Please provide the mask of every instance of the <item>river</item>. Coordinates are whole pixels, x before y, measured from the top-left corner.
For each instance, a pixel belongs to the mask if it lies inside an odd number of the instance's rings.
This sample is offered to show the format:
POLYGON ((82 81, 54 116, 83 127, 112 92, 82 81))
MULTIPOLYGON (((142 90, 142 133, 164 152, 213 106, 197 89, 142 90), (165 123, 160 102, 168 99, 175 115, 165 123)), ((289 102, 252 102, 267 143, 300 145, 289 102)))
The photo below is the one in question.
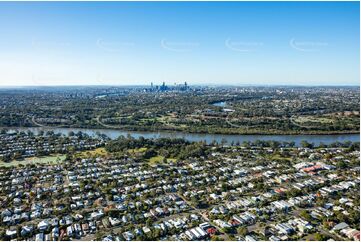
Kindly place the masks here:
POLYGON ((220 107, 226 107, 227 105, 228 104, 224 101, 222 101, 218 102, 212 103, 213 106, 220 107))
MULTIPOLYGON (((317 145, 321 143, 328 144, 335 142, 342 142, 349 141, 356 142, 360 141, 360 135, 358 134, 323 135, 238 135, 216 134, 201 134, 177 132, 168 132, 164 131, 156 132, 127 131, 114 129, 94 129, 72 128, 60 128, 38 127, 33 127, 29 128, 17 128, 17 130, 25 131, 29 130, 36 134, 42 131, 53 131, 56 133, 61 133, 67 135, 71 131, 76 132, 80 131, 92 136, 96 135, 98 133, 104 134, 113 139, 118 137, 121 135, 125 136, 130 135, 135 138, 142 136, 145 138, 159 138, 163 137, 172 138, 183 138, 190 141, 205 141, 210 144, 213 141, 221 142, 223 139, 226 143, 237 142, 262 140, 272 140, 282 142, 295 142, 296 146, 299 146, 301 141, 305 140, 313 143, 317 145)), ((15 129, 9 129, 10 131, 15 129)))

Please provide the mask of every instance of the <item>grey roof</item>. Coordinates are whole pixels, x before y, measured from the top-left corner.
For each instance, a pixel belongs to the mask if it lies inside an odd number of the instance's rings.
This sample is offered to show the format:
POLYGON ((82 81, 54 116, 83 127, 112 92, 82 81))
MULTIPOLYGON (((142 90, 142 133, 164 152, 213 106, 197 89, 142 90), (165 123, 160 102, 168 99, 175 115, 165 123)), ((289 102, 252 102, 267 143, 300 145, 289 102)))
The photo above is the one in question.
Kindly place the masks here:
POLYGON ((332 229, 335 230, 341 230, 345 228, 349 227, 349 225, 347 223, 343 222, 338 224, 332 229))

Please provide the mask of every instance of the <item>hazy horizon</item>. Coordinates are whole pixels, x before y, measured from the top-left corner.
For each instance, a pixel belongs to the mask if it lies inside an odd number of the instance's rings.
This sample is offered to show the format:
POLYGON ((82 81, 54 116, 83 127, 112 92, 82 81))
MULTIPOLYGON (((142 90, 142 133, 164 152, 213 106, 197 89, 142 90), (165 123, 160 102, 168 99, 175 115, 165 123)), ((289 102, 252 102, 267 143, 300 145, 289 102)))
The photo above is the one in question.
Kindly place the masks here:
MULTIPOLYGON (((209 84, 203 83, 205 84, 188 84, 188 86, 199 87, 256 87, 360 87, 360 84, 337 84, 331 85, 333 84, 316 85, 318 84, 311 85, 283 84, 209 84)), ((117 84, 103 84, 105 85, 99 84, 85 84, 81 85, 77 84, 72 84, 74 85, 68 84, 70 85, 16 85, 10 86, 0 85, 0 89, 13 88, 55 88, 60 87, 58 88, 65 87, 150 87, 150 84, 117 84)), ((163 83, 155 83, 154 86, 159 86, 163 83)), ((174 86, 174 84, 166 85, 169 86, 174 86)))
POLYGON ((360 57, 359 2, 0 2, 0 26, 2 33, 0 40, 0 87, 49 86, 120 86, 160 84, 164 81, 169 85, 186 82, 190 85, 269 86, 359 86, 360 57))

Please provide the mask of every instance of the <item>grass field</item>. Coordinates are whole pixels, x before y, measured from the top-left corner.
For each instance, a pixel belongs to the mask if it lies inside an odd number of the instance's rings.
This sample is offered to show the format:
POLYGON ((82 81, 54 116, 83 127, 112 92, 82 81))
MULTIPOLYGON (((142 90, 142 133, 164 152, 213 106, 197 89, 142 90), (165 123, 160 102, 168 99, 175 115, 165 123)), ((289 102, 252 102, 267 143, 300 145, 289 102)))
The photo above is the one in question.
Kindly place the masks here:
POLYGON ((267 156, 266 155, 267 159, 272 160, 285 160, 292 161, 292 159, 288 157, 282 157, 281 155, 277 154, 273 155, 268 155, 267 156))
POLYGON ((329 124, 333 122, 332 118, 328 117, 319 117, 307 116, 303 116, 301 117, 297 117, 294 121, 301 124, 309 122, 313 123, 328 124, 329 124))
POLYGON ((60 162, 61 161, 65 160, 66 156, 67 155, 51 155, 53 156, 40 157, 36 157, 26 158, 23 160, 14 160, 10 162, 2 162, 0 163, 0 167, 6 167, 17 166, 21 164, 23 165, 32 164, 39 164, 43 163, 43 164, 60 162))
POLYGON ((108 154, 108 152, 104 149, 106 148, 97 148, 93 150, 91 150, 83 151, 76 154, 75 156, 79 158, 85 158, 99 156, 104 156, 108 154))
MULTIPOLYGON (((149 164, 151 165, 162 164, 164 159, 164 157, 159 155, 160 156, 156 156, 149 159, 149 164)), ((174 162, 178 159, 170 158, 165 159, 168 161, 166 162, 174 162)))
POLYGON ((155 164, 162 163, 164 158, 163 156, 157 156, 150 158, 149 161, 150 164, 155 164))
POLYGON ((142 153, 146 151, 148 149, 144 147, 141 148, 135 149, 128 149, 128 152, 133 154, 138 153, 142 153))

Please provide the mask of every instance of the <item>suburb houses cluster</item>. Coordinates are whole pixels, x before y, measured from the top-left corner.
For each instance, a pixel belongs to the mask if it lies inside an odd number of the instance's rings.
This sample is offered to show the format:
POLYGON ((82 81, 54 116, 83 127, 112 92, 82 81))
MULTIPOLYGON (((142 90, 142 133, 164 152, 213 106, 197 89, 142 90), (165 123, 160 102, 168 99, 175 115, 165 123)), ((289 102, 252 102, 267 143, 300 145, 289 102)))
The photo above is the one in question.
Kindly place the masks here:
POLYGON ((206 152, 202 155, 180 159, 165 159, 155 162, 151 159, 144 159, 134 153, 110 152, 106 156, 87 158, 70 158, 60 162, 4 167, 0 168, 0 197, 1 205, 0 240, 34 240, 38 241, 77 240, 242 240, 250 241, 259 240, 281 241, 286 240, 359 240, 359 150, 346 148, 271 148, 212 145, 205 145, 206 152))
POLYGON ((92 137, 82 132, 76 133, 71 132, 71 134, 67 136, 55 133, 51 131, 41 133, 36 135, 31 132, 10 131, 3 129, 0 135, 0 159, 7 162, 16 159, 23 159, 29 157, 42 156, 52 154, 65 154, 73 150, 88 150, 103 146, 106 144, 107 138, 102 136, 100 137, 92 137))

